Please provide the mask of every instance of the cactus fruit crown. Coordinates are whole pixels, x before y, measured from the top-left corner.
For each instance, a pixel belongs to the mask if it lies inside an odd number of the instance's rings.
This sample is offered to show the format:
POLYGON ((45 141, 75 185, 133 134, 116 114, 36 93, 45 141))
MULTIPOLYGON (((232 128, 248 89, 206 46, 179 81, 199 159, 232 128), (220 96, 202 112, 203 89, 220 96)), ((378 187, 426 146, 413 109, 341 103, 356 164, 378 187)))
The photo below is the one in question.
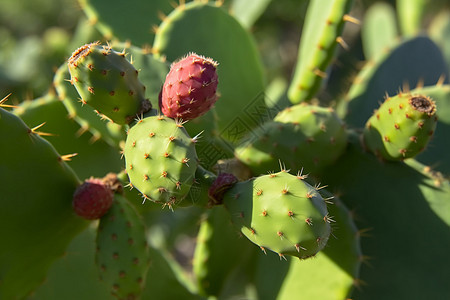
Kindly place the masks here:
MULTIPOLYGON (((95 46, 99 45, 101 44, 97 41, 92 43, 86 44, 80 47, 73 52, 71 56, 68 60, 68 63, 75 66, 77 65, 77 61, 82 58, 86 56, 92 51, 92 47, 95 46)), ((105 47, 105 52, 107 48, 105 47)))
POLYGON ((430 116, 435 114, 436 110, 436 106, 434 102, 431 98, 425 96, 419 95, 414 95, 416 96, 412 96, 409 100, 410 105, 416 110, 420 112, 425 113, 430 116))

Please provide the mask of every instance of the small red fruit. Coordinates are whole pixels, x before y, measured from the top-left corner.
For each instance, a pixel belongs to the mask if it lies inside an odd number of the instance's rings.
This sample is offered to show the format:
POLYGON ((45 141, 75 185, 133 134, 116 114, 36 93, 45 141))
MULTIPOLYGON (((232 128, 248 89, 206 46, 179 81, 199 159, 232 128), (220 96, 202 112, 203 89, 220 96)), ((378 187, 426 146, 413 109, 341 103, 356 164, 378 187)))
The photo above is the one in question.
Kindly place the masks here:
POLYGON ((160 94, 160 106, 162 113, 168 117, 188 120, 196 118, 209 111, 218 98, 217 92, 218 78, 216 70, 217 64, 214 60, 200 56, 194 53, 190 53, 189 55, 172 64, 160 94))
POLYGON ((91 178, 86 180, 83 184, 78 187, 74 193, 72 203, 75 213, 79 216, 89 220, 99 219, 108 211, 112 204, 113 200, 113 192, 110 187, 111 186, 105 184, 102 179, 95 178, 91 178))

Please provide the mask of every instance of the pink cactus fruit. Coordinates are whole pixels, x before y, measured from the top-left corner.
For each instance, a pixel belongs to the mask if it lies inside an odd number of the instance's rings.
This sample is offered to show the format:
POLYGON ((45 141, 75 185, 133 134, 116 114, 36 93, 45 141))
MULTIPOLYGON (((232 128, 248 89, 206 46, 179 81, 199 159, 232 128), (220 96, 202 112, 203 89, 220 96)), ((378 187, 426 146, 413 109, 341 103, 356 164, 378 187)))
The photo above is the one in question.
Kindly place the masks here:
POLYGON ((101 218, 109 209, 111 207, 113 200, 113 192, 108 184, 105 184, 102 179, 94 178, 86 179, 83 184, 78 187, 74 193, 72 205, 75 212, 79 216, 88 220, 92 220, 101 218))
POLYGON ((190 53, 185 57, 178 61, 172 64, 160 94, 160 106, 162 113, 168 117, 186 120, 194 119, 206 113, 214 104, 218 98, 217 92, 218 78, 216 70, 218 64, 214 60, 200 56, 194 53, 190 53))

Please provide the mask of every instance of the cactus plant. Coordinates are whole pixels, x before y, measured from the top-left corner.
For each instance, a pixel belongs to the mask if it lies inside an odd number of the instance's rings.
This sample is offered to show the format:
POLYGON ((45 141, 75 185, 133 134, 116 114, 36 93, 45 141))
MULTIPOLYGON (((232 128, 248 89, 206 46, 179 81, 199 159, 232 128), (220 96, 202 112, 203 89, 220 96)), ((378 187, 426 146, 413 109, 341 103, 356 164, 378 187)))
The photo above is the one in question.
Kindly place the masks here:
MULTIPOLYGON (((10 21, 0 29, 0 92, 5 96, 0 102, 0 241, 0 298, 10 299, 304 299, 375 299, 450 298, 446 280, 450 275, 450 263, 447 252, 450 245, 450 163, 448 155, 450 101, 447 5, 444 1, 398 1, 396 6, 379 1, 251 1, 181 1, 176 6, 165 0, 143 2, 134 0, 126 4, 102 0, 78 0, 81 9, 68 20, 69 27, 42 29, 42 38, 14 36, 31 30, 28 25, 10 21), (86 189, 88 183, 101 183, 101 189, 86 189), (100 210, 94 202, 104 200, 100 210)), ((4 11, 13 11, 13 1, 4 11)))

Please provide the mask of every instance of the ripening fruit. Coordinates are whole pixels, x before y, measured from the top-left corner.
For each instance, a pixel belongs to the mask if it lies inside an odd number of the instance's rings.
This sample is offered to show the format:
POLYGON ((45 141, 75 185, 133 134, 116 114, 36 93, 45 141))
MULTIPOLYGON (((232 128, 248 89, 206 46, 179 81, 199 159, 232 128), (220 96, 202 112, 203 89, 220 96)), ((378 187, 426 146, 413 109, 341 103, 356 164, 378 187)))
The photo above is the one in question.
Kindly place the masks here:
POLYGON ((76 214, 83 218, 90 220, 99 219, 108 211, 112 204, 113 200, 113 192, 109 186, 104 183, 101 179, 95 178, 86 179, 85 182, 76 189, 73 196, 73 208, 76 214))
POLYGON ((160 95, 160 105, 162 113, 168 117, 186 120, 197 118, 210 110, 218 98, 217 92, 218 76, 216 71, 217 63, 211 59, 192 53, 177 62, 173 63, 167 76, 160 95))

